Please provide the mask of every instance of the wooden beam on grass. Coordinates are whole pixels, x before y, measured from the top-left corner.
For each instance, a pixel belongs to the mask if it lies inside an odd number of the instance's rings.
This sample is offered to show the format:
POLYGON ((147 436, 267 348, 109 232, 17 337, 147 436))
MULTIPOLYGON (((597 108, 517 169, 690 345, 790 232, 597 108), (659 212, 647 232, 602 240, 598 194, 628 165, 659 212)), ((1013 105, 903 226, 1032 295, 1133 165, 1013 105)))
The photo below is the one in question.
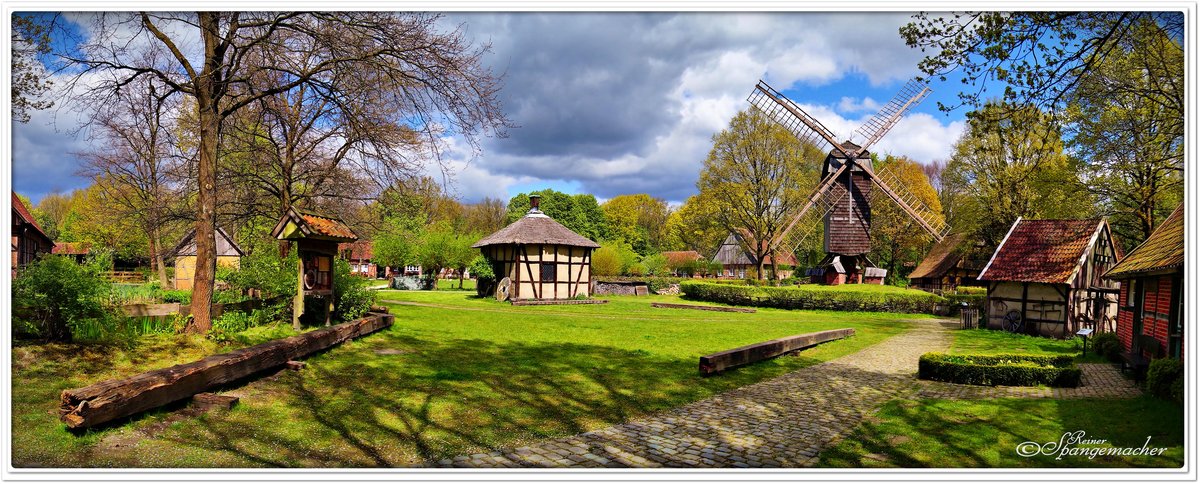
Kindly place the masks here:
POLYGON ((756 313, 756 309, 750 308, 745 308, 718 306, 694 305, 652 302, 650 306, 657 308, 685 309, 702 310, 724 312, 751 313, 756 313))
POLYGON ((701 375, 708 376, 729 369, 753 363, 816 345, 822 343, 848 337, 855 334, 855 330, 847 328, 795 335, 745 346, 700 357, 699 368, 701 375))
POLYGON ((78 389, 64 390, 61 395, 60 418, 70 429, 88 428, 188 398, 217 386, 238 380, 262 371, 283 366, 291 361, 390 326, 394 320, 394 315, 369 313, 367 317, 358 320, 208 357, 197 361, 139 374, 128 378, 108 380, 78 389))

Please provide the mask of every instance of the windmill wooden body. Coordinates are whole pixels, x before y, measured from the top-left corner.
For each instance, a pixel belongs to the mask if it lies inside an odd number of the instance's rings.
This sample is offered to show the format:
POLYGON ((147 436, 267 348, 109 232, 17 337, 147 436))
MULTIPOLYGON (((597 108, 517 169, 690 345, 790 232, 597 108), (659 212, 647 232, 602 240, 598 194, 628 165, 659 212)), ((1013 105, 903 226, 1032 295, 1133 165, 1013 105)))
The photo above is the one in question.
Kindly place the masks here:
POLYGON ((920 102, 931 91, 919 82, 910 82, 872 118, 856 131, 864 140, 861 145, 849 141, 837 142, 831 131, 789 99, 760 80, 748 100, 758 109, 802 141, 816 145, 828 144, 832 148, 824 161, 821 181, 781 233, 772 243, 772 250, 794 253, 813 230, 818 218, 823 219, 825 259, 808 274, 820 282, 833 283, 858 282, 882 282, 887 271, 875 267, 866 256, 870 249, 871 205, 880 191, 895 202, 938 242, 950 231, 942 217, 923 203, 893 177, 875 173, 868 148, 883 137, 907 111, 920 102))

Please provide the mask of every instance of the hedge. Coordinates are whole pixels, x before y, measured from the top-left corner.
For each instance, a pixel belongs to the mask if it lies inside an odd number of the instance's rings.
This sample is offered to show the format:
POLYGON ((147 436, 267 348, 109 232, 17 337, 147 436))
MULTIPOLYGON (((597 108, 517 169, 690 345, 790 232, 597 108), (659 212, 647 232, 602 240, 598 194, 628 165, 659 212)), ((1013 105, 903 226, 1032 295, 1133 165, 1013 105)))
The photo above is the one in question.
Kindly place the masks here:
POLYGON ((1147 373, 1146 388, 1150 394, 1160 398, 1173 400, 1179 403, 1183 402, 1183 391, 1184 369, 1182 360, 1170 358, 1159 358, 1151 361, 1147 373))
POLYGON ((1029 386, 1044 385, 1056 387, 1075 387, 1079 385, 1082 373, 1073 363, 1074 357, 1069 355, 1053 356, 1019 355, 1008 354, 996 355, 952 355, 941 353, 926 353, 919 358, 918 377, 922 379, 964 384, 981 385, 1029 386))
POLYGON ((688 299, 729 304, 787 309, 810 309, 920 313, 932 313, 935 305, 946 303, 944 298, 927 292, 882 286, 823 286, 809 285, 778 287, 759 287, 692 281, 683 281, 680 290, 688 299))

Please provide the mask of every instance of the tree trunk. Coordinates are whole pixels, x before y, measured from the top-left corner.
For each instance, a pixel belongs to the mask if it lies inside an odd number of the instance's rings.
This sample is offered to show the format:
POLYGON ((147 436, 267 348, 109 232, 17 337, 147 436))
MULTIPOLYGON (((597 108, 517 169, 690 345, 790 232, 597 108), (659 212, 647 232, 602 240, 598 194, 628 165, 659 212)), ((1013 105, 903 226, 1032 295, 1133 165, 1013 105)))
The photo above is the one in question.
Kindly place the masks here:
POLYGON ((155 252, 152 261, 156 265, 160 284, 163 289, 173 289, 171 282, 168 278, 165 268, 163 252, 161 245, 161 236, 159 230, 155 227, 151 232, 151 243, 155 252))
POLYGON ((216 205, 215 186, 216 182, 215 171, 220 123, 216 84, 223 55, 216 52, 220 38, 218 14, 213 12, 199 12, 198 18, 205 47, 205 58, 203 71, 194 81, 197 103, 200 138, 197 172, 198 182, 196 230, 195 234, 196 258, 192 297, 192 311, 195 331, 205 332, 211 329, 211 308, 215 277, 215 213, 216 205))

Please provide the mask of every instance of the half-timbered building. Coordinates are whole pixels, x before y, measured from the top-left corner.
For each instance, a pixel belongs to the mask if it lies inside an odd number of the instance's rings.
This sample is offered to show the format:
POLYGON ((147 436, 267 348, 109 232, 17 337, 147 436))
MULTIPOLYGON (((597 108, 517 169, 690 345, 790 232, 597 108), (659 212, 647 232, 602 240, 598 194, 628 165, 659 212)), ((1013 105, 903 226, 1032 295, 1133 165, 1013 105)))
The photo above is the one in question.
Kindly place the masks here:
POLYGON ((1147 239, 1107 272, 1104 277, 1121 283, 1118 313, 1116 323, 1118 338, 1126 351, 1147 358, 1164 357, 1183 358, 1183 314, 1184 210, 1182 202, 1154 231, 1147 239), (1149 338, 1156 341, 1156 345, 1145 344, 1149 338))
POLYGON ((1066 337, 1087 326, 1100 331, 1110 331, 1114 328, 1095 327, 1096 322, 1112 318, 1116 312, 1117 284, 1101 276, 1119 261, 1122 254, 1107 222, 1102 219, 1072 220, 1026 220, 1018 218, 979 275, 979 280, 985 282, 988 290, 986 307, 988 327, 1056 337, 1066 337))
POLYGON ((524 217, 473 244, 491 263, 500 287, 510 299, 548 300, 590 296, 592 250, 601 247, 597 243, 572 231, 539 210, 539 196, 530 196, 531 208, 524 217))

